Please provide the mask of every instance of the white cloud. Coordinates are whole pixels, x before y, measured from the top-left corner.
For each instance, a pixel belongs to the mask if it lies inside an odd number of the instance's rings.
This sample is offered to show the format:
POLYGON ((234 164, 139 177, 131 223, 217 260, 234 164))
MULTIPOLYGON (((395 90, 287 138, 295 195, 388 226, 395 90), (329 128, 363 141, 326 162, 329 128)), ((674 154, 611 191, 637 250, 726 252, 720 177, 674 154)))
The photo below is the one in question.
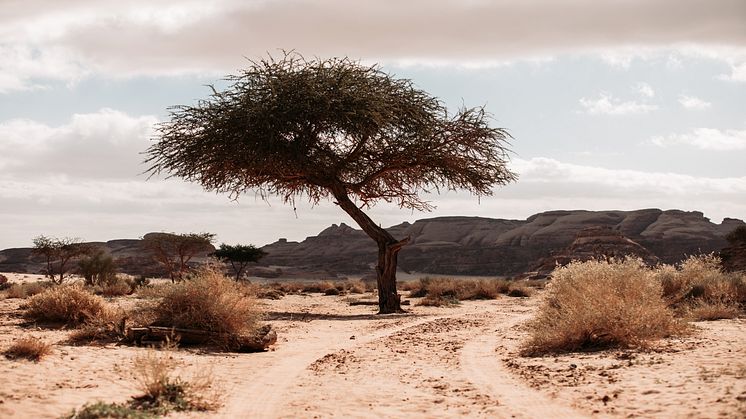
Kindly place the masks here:
POLYGON ((698 128, 688 133, 680 134, 673 134, 666 136, 658 136, 651 138, 651 142, 656 145, 662 147, 681 145, 687 145, 704 150, 722 151, 741 150, 746 150, 746 130, 733 130, 735 129, 722 130, 710 128, 698 128))
POLYGON ((680 95, 678 100, 681 105, 682 106, 687 109, 696 110, 702 110, 709 109, 712 105, 712 103, 706 101, 696 97, 684 95, 680 95))
POLYGON ((601 93, 598 98, 590 98, 582 97, 579 101, 585 112, 591 115, 613 115, 618 116, 636 114, 645 114, 659 109, 657 105, 642 103, 635 101, 623 101, 612 96, 606 93, 601 93))
POLYGON ((52 126, 27 119, 15 119, 0 123, 0 167, 4 173, 34 177, 54 174, 82 178, 97 178, 134 177, 143 171, 144 167, 140 165, 143 157, 140 153, 147 148, 153 127, 157 120, 154 116, 133 117, 119 111, 108 109, 103 109, 97 112, 88 114, 74 114, 68 123, 58 126, 52 126))
MULTIPOLYGON (((376 61, 404 61, 493 64, 529 57, 540 57, 573 51, 603 53, 607 61, 627 68, 635 57, 685 43, 700 45, 744 45, 743 17, 746 7, 742 0, 722 0, 715 3, 697 0, 659 0, 627 2, 603 2, 588 0, 502 2, 441 0, 415 0, 404 2, 389 0, 351 2, 343 0, 279 0, 161 1, 133 0, 125 2, 110 0, 41 1, 3 3, 3 14, 0 18, 0 45, 12 51, 41 51, 23 59, 20 67, 5 57, 0 87, 5 90, 30 88, 43 82, 45 78, 70 80, 93 73, 111 77, 141 75, 232 72, 243 64, 243 56, 256 57, 281 48, 296 49, 307 55, 332 56, 344 55, 376 61)), ((735 80, 744 79, 743 61, 731 60, 736 65, 730 77, 735 80)))
POLYGON ((652 98, 656 95, 654 90, 649 84, 640 82, 642 83, 637 83, 637 90, 640 95, 647 98, 652 98))

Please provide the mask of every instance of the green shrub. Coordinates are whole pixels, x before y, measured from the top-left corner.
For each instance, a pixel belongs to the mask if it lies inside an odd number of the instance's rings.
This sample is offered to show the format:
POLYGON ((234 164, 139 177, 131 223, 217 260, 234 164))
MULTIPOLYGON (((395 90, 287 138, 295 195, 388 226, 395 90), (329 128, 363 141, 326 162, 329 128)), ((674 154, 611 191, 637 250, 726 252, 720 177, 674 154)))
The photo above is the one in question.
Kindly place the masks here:
POLYGON ((683 331, 683 326, 678 322, 662 297, 661 285, 652 272, 637 258, 623 260, 575 262, 554 271, 552 281, 547 287, 547 295, 535 319, 530 322, 530 337, 523 351, 526 355, 644 345, 647 341, 672 335, 683 331))

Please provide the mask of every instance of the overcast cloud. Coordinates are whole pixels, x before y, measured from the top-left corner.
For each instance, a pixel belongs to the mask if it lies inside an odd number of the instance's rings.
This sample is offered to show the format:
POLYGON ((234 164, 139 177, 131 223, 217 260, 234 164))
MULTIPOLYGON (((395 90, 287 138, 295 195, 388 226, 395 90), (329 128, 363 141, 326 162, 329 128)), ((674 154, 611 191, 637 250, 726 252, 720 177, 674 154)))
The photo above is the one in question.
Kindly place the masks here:
POLYGON ((379 205, 372 210, 373 218, 385 226, 430 216, 467 215, 522 219, 537 212, 554 209, 634 209, 652 207, 703 211, 716 222, 725 217, 746 218, 746 16, 744 0, 580 0, 470 1, 219 0, 211 1, 5 0, 0 21, 0 248, 29 245, 35 235, 77 236, 97 240, 139 236, 150 231, 212 231, 222 241, 264 244, 282 237, 299 240, 333 223, 353 222, 330 202, 312 209, 300 202, 297 213, 273 198, 268 203, 249 195, 233 201, 177 179, 145 179, 141 153, 149 146, 155 123, 168 117, 166 107, 203 98, 210 92, 204 86, 245 65, 246 60, 292 48, 307 56, 349 56, 367 63, 382 63, 385 70, 414 80, 416 85, 442 98, 449 107, 486 105, 497 125, 509 128, 514 137, 512 168, 520 174, 519 181, 479 200, 462 192, 428 197, 438 207, 432 214, 403 211, 395 206, 379 205))

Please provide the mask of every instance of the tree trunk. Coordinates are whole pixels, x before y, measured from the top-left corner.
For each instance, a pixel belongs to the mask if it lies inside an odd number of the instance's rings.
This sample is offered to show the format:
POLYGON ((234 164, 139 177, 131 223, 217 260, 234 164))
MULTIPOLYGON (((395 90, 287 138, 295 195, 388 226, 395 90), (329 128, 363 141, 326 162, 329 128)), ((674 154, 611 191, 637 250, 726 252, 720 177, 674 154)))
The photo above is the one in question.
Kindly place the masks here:
POLYGON ((409 238, 398 241, 384 229, 375 223, 350 199, 344 186, 340 184, 336 184, 331 188, 338 205, 353 218, 363 231, 378 244, 378 260, 376 268, 377 284, 379 299, 379 314, 384 314, 404 312, 401 308, 399 295, 396 290, 396 273, 398 254, 402 247, 408 242, 409 238))

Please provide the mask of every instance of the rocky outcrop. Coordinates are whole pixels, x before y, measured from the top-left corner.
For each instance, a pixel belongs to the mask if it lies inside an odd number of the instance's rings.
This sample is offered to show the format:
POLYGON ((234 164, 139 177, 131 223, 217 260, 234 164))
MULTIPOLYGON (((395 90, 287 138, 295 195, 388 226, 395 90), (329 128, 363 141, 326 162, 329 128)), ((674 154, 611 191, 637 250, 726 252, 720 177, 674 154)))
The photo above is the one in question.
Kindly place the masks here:
MULTIPOLYGON (((400 224, 387 229, 397 238, 410 237, 410 243, 400 252, 399 265, 402 270, 430 273, 482 275, 514 275, 529 271, 541 260, 565 249, 571 245, 580 231, 589 227, 602 227, 615 231, 646 249, 663 263, 677 263, 688 255, 718 251, 727 244, 723 236, 739 225, 744 225, 743 221, 729 218, 718 224, 713 223, 700 212, 688 212, 676 210, 645 209, 634 211, 550 211, 534 215, 525 220, 510 220, 475 217, 441 217, 400 224)), ((374 242, 360 230, 342 224, 331 226, 318 235, 299 242, 279 241, 262 248, 269 254, 262 260, 263 264, 303 267, 315 270, 330 270, 343 273, 369 273, 374 265, 377 253, 374 242)))
MULTIPOLYGON (((745 223, 729 217, 720 224, 713 223, 700 212, 688 212, 676 210, 643 209, 635 211, 550 211, 534 215, 525 220, 510 220, 479 217, 440 217, 395 225, 387 229, 396 238, 410 237, 410 243, 400 251, 399 266, 403 270, 427 273, 477 275, 517 275, 531 270, 541 260, 562 251, 572 244, 581 230, 590 227, 606 228, 642 246, 664 263, 677 263, 688 255, 718 251, 728 244, 723 236, 745 223)), ((332 276, 336 274, 370 274, 376 261, 377 249, 374 242, 360 230, 344 224, 330 226, 319 234, 298 242, 281 239, 262 248, 268 254, 254 270, 258 276, 284 275, 288 271, 299 277, 304 272, 313 272, 321 276, 332 276)), ((158 267, 144 251, 137 240, 114 240, 99 244, 116 259, 125 273, 154 275, 158 267)), ((0 271, 38 272, 42 267, 30 257, 30 249, 8 249, 0 252, 0 271)), ((208 252, 203 252, 195 261, 204 261, 208 252)))
POLYGON ((628 256, 639 258, 649 266, 653 266, 659 263, 660 259, 638 243, 627 238, 618 230, 614 230, 609 227, 593 226, 584 229, 577 233, 575 240, 565 249, 541 260, 533 270, 540 276, 547 276, 558 266, 568 265, 572 261, 583 261, 605 259, 620 259, 628 256))

